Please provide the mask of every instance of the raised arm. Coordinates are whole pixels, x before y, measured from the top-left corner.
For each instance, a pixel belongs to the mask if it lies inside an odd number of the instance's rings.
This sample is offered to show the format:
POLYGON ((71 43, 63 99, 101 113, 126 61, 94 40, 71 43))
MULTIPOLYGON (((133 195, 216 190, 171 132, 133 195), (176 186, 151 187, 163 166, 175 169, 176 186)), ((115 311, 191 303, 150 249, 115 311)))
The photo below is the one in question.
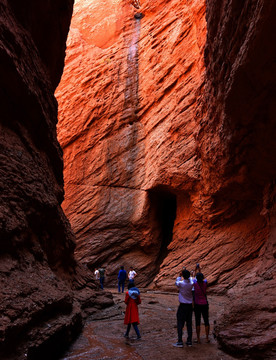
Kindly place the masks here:
POLYGON ((179 278, 178 276, 175 282, 175 284, 178 288, 179 287, 181 280, 182 279, 180 275, 179 278))

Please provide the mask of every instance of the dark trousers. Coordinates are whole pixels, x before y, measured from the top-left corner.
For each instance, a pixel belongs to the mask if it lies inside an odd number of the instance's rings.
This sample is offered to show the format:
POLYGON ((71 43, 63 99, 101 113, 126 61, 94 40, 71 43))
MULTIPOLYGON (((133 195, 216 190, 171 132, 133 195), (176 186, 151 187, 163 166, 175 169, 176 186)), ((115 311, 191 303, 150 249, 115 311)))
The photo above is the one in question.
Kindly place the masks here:
POLYGON ((122 285, 122 294, 124 291, 125 281, 121 280, 119 280, 118 283, 118 292, 120 292, 120 289, 122 285))
MULTIPOLYGON (((134 329, 138 338, 140 338, 140 333, 138 327, 138 323, 136 322, 137 323, 132 323, 134 329)), ((124 335, 128 336, 130 331, 131 325, 132 324, 128 324, 127 327, 126 334, 124 335)))
POLYGON ((102 290, 104 287, 104 277, 100 277, 99 281, 100 279, 100 286, 102 290))
POLYGON ((180 303, 177 313, 177 324, 178 338, 178 342, 182 342, 183 329, 186 321, 187 332, 188 332, 187 342, 192 342, 192 310, 193 312, 192 304, 188 304, 180 303))
POLYGON ((202 314, 204 321, 205 326, 209 326, 209 306, 208 304, 204 305, 201 305, 195 304, 194 309, 195 314, 195 318, 196 326, 200 326, 201 320, 201 314, 202 314))

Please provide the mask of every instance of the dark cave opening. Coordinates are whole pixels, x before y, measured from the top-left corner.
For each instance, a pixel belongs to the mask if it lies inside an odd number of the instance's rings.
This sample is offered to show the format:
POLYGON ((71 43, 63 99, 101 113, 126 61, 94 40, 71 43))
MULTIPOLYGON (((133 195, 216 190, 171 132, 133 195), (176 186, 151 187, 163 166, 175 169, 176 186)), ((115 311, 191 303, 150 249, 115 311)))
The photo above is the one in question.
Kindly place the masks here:
POLYGON ((176 216, 177 204, 176 195, 174 194, 167 188, 162 186, 159 186, 149 191, 150 213, 151 220, 153 229, 152 228, 153 232, 157 238, 160 245, 159 253, 156 261, 157 269, 155 270, 159 271, 160 266, 164 259, 168 253, 168 247, 171 241, 172 241, 174 224, 176 216))

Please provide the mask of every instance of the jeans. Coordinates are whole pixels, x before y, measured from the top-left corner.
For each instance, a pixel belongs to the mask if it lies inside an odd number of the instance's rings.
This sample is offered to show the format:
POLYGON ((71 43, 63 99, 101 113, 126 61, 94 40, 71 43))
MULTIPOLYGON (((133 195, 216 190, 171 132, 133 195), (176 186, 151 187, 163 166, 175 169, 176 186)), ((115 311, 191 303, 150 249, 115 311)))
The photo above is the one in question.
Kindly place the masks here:
MULTIPOLYGON (((138 327, 138 323, 136 322, 134 323, 132 323, 134 329, 136 333, 138 339, 139 338, 141 337, 140 334, 138 327)), ((124 335, 128 336, 130 331, 131 325, 131 324, 128 324, 127 327, 126 334, 124 335)))
POLYGON ((182 342, 183 328, 186 321, 187 331, 188 333, 187 342, 192 342, 192 313, 193 309, 192 308, 192 304, 188 304, 180 303, 177 313, 177 324, 178 338, 178 342, 182 342))
POLYGON ((102 290, 104 287, 103 288, 104 284, 104 277, 100 277, 99 281, 100 279, 100 286, 102 290))
POLYGON ((124 291, 125 281, 119 280, 118 280, 118 292, 120 292, 120 289, 122 285, 122 294, 124 291))

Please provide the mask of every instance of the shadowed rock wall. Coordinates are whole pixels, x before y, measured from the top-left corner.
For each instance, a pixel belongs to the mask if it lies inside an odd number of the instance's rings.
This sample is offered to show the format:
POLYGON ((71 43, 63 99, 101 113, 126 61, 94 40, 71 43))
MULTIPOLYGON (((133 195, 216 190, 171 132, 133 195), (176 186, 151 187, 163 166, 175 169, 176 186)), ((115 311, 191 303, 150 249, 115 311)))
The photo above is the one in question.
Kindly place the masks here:
POLYGON ((110 0, 103 5, 95 1, 87 2, 80 0, 76 4, 69 38, 65 72, 56 93, 60 106, 58 134, 64 153, 65 199, 63 206, 77 238, 76 257, 91 268, 102 265, 107 267, 110 285, 115 285, 119 265, 134 266, 138 273, 137 282, 141 285, 151 284, 157 288, 174 289, 174 279, 184 265, 191 269, 199 261, 213 291, 230 296, 233 307, 218 322, 216 333, 221 344, 228 351, 240 351, 243 357, 274 357, 275 295, 274 275, 275 267, 275 144, 273 135, 275 131, 275 48, 272 37, 275 32, 275 1, 207 1, 205 14, 205 1, 141 1, 141 8, 134 8, 132 2, 110 0), (137 19, 133 15, 139 11, 145 16, 137 19))
MULTIPOLYGON (((74 333, 81 328, 82 320, 81 297, 87 301, 87 297, 81 289, 77 297, 71 289, 84 288, 85 280, 73 257, 73 253, 75 245, 73 233, 60 205, 63 199, 63 171, 62 152, 56 137, 57 103, 54 97, 54 91, 62 73, 65 53, 65 44, 73 8, 73 0, 35 1, 0 0, 0 75, 1 87, 0 106, 1 110, 0 133, 0 230, 1 246, 0 269, 0 359, 35 359, 54 358, 62 347, 70 341, 74 333)), ((95 295, 90 288, 90 304, 85 305, 92 307, 95 295)))
POLYGON ((275 275, 276 240, 275 233, 275 182, 276 148, 274 137, 276 126, 275 116, 276 98, 275 88, 276 80, 276 67, 275 63, 276 47, 273 39, 276 29, 276 2, 256 1, 207 1, 207 43, 205 52, 206 68, 205 102, 200 121, 201 126, 197 138, 199 154, 202 161, 202 171, 204 175, 203 193, 213 194, 210 209, 218 208, 212 220, 219 224, 227 222, 228 218, 237 224, 242 217, 247 230, 246 251, 254 244, 260 248, 256 253, 256 259, 252 260, 252 255, 241 265, 247 272, 243 274, 239 269, 233 269, 240 278, 228 294, 232 301, 230 309, 220 319, 216 331, 219 341, 226 350, 238 353, 241 358, 258 359, 272 359, 276 357, 275 336, 275 326, 276 322, 275 309, 276 302, 275 275), (253 224, 256 230, 250 229, 253 224))

